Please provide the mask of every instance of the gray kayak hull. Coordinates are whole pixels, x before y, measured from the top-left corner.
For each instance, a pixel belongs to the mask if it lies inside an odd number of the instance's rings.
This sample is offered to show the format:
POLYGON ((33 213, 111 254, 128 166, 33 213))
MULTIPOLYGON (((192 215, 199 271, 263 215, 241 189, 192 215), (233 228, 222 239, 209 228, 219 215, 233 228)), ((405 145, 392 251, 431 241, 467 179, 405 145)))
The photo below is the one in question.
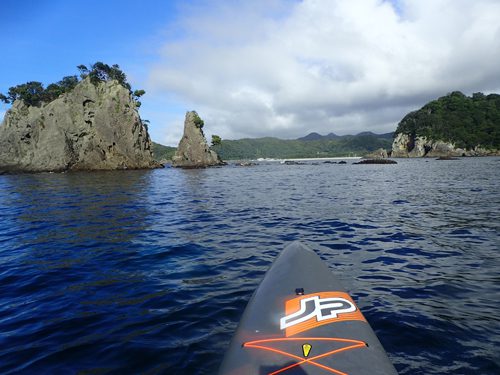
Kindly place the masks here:
POLYGON ((219 372, 220 375, 261 374, 325 374, 350 375, 397 374, 378 339, 352 298, 346 293, 326 265, 315 252, 299 242, 294 242, 285 248, 272 265, 246 307, 236 332, 227 351, 219 372))

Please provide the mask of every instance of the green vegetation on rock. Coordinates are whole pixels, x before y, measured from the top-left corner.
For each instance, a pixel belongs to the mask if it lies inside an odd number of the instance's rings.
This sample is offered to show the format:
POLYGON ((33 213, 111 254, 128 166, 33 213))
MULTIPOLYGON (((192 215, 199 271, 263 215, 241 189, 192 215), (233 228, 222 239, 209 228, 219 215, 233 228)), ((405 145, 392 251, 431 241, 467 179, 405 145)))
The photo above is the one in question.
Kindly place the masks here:
POLYGON ((0 94, 0 100, 6 103, 13 103, 14 101, 19 99, 24 101, 29 106, 39 106, 42 102, 49 103, 64 93, 73 90, 79 81, 77 76, 67 76, 57 83, 53 83, 44 88, 42 82, 32 81, 9 88, 7 95, 0 94))
POLYGON ((222 141, 221 137, 217 135, 212 135, 212 139, 211 143, 212 147, 220 145, 222 141))
POLYGON ((193 111, 194 115, 194 124, 200 129, 202 129, 204 125, 204 122, 200 117, 196 111, 193 111))
MULTIPOLYGON (((12 87, 10 87, 7 94, 0 94, 0 100, 8 104, 12 103, 16 100, 22 100, 26 105, 39 107, 43 103, 47 104, 58 98, 62 94, 72 91, 80 81, 77 75, 64 77, 60 82, 49 84, 45 89, 42 82, 32 81, 12 87)), ((125 73, 121 70, 117 64, 110 66, 101 62, 95 62, 89 70, 85 65, 80 65, 76 68, 80 71, 80 78, 85 79, 88 77, 95 86, 101 82, 115 80, 121 85, 127 89, 134 98, 138 107, 140 106, 139 97, 145 94, 145 90, 136 90, 132 93, 131 87, 127 80, 125 73)))
POLYGON ((97 62, 91 65, 91 69, 89 69, 84 65, 79 65, 77 68, 79 69, 81 78, 84 79, 89 77, 90 81, 95 85, 103 81, 107 81, 116 80, 120 84, 131 92, 131 87, 127 80, 125 73, 119 68, 119 65, 115 64, 111 66, 107 64, 101 62, 97 62))
POLYGON ((457 91, 430 102, 419 110, 410 113, 404 117, 398 126, 395 135, 401 133, 409 135, 413 138, 421 136, 431 140, 451 142, 457 147, 465 149, 472 149, 477 146, 492 149, 500 149, 500 95, 496 94, 485 95, 481 93, 475 93, 469 97, 457 91))

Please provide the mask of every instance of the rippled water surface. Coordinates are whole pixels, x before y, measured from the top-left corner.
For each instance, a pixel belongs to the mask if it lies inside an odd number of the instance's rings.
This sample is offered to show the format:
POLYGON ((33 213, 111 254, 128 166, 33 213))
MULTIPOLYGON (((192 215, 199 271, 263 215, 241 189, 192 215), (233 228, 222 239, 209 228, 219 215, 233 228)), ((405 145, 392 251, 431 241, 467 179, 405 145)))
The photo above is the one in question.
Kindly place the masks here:
POLYGON ((500 374, 500 158, 472 158, 455 161, 400 160, 398 165, 283 165, 272 163, 247 168, 229 167, 201 170, 164 170, 0 176, 0 373, 78 373, 82 374, 131 373, 166 374, 215 374, 248 299, 277 254, 292 240, 301 240, 317 251, 354 297, 401 374, 500 374))

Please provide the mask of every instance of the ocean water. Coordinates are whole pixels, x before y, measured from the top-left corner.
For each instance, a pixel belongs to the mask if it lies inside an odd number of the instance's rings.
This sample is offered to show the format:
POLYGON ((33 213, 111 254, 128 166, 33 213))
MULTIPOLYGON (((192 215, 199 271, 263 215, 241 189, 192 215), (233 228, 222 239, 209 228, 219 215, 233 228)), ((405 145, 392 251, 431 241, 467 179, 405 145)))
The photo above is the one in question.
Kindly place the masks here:
POLYGON ((454 161, 398 160, 398 165, 284 165, 269 162, 252 167, 229 167, 200 170, 160 170, 0 176, 0 374, 215 374, 249 297, 276 256, 291 241, 300 240, 316 250, 351 293, 378 336, 400 374, 500 374, 500 158, 471 158, 454 161))

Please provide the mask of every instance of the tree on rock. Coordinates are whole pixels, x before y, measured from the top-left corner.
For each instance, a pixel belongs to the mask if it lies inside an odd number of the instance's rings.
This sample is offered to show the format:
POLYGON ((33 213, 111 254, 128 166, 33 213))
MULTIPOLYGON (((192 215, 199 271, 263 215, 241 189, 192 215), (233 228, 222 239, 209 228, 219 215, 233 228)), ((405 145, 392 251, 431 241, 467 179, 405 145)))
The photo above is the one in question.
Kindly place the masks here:
POLYGON ((145 94, 145 90, 141 90, 143 89, 139 90, 135 90, 133 93, 133 96, 137 98, 139 98, 143 95, 145 94))
POLYGON ((64 89, 59 84, 53 83, 52 83, 45 89, 43 101, 48 103, 57 98, 62 94, 64 93, 64 89))
MULTIPOLYGON (((46 89, 41 82, 32 81, 12 87, 10 87, 7 94, 0 93, 0 100, 8 104, 12 103, 16 100, 22 100, 27 106, 39 106, 44 103, 49 103, 65 93, 70 92, 77 86, 80 81, 77 75, 63 77, 59 82, 49 84, 46 89)), ((85 79, 88 77, 93 84, 97 85, 101 82, 115 80, 121 85, 126 88, 135 100, 138 108, 141 104, 137 99, 146 93, 144 90, 136 90, 132 92, 131 86, 127 81, 127 77, 117 64, 110 66, 102 62, 97 62, 91 65, 91 70, 84 65, 78 65, 77 68, 79 70, 81 79, 85 79)))
POLYGON ((85 79, 88 75, 90 72, 88 68, 85 65, 81 64, 83 65, 78 65, 77 68, 80 72, 80 77, 83 79, 85 79))
POLYGON ((142 103, 139 100, 140 97, 145 94, 145 90, 139 89, 141 90, 135 90, 132 95, 133 95, 137 107, 140 107, 142 103))
POLYGON ((194 119, 194 123, 197 128, 202 129, 204 125, 204 121, 200 118, 196 111, 193 111, 194 119))
MULTIPOLYGON (((115 80, 123 86, 129 90, 131 90, 131 87, 127 80, 125 73, 119 68, 119 65, 115 64, 111 66, 102 62, 97 62, 92 65, 92 69, 89 71, 88 76, 93 84, 96 85, 100 82, 103 81, 115 80)), ((78 67, 84 67, 83 65, 78 67)))
POLYGON ((62 80, 58 82, 58 85, 63 88, 63 91, 66 92, 73 90, 75 88, 79 81, 77 76, 75 75, 71 76, 64 76, 62 80))
POLYGON ((7 104, 11 102, 10 101, 8 97, 3 94, 0 93, 0 101, 2 101, 7 104))
POLYGON ((72 91, 75 88, 79 81, 77 76, 76 75, 72 76, 67 76, 57 83, 53 83, 48 86, 44 91, 42 101, 48 103, 58 98, 61 94, 72 91))
POLYGON ((217 135, 212 135, 212 143, 211 141, 212 147, 220 145, 222 141, 221 137, 217 135))
POLYGON ((32 81, 22 84, 9 88, 7 95, 1 94, 0 99, 6 103, 13 103, 14 101, 19 99, 24 101, 27 105, 34 106, 39 106, 43 99, 44 89, 42 83, 34 81, 32 81))

